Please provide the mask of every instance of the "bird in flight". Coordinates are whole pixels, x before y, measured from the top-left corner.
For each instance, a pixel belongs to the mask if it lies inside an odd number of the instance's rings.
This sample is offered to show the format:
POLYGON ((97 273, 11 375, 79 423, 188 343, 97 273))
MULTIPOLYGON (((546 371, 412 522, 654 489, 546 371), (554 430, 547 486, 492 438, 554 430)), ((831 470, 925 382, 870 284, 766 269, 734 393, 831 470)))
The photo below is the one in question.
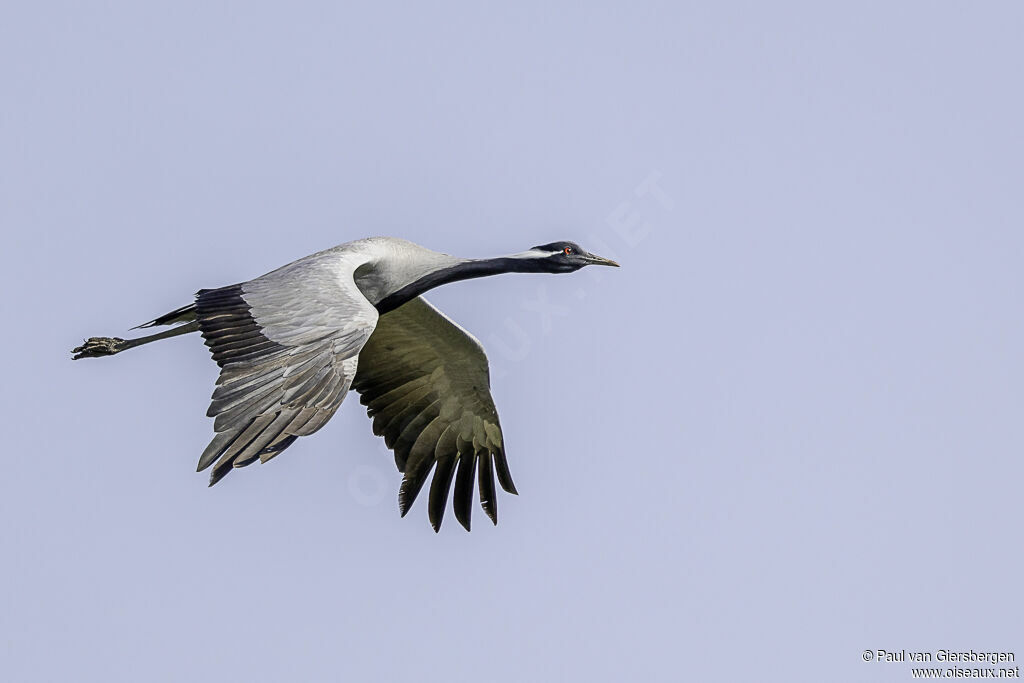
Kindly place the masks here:
POLYGON ((377 237, 353 241, 307 256, 252 280, 220 288, 199 290, 193 302, 139 327, 172 326, 169 330, 136 339, 93 337, 72 351, 75 359, 107 356, 170 337, 199 331, 221 370, 207 415, 214 418, 215 435, 199 459, 198 472, 212 466, 210 486, 234 469, 273 458, 300 437, 315 433, 334 415, 350 388, 357 391, 371 418, 374 435, 383 436, 403 477, 399 494, 399 510, 404 518, 433 469, 428 501, 428 517, 435 531, 439 531, 454 478, 453 510, 465 530, 470 530, 474 478, 478 480, 481 506, 495 525, 498 521, 494 478, 508 493, 517 494, 509 471, 497 412, 490 394, 488 360, 479 342, 420 295, 445 283, 504 273, 569 273, 588 265, 619 266, 614 261, 591 254, 572 242, 552 242, 510 256, 488 259, 459 259, 398 238, 377 237))

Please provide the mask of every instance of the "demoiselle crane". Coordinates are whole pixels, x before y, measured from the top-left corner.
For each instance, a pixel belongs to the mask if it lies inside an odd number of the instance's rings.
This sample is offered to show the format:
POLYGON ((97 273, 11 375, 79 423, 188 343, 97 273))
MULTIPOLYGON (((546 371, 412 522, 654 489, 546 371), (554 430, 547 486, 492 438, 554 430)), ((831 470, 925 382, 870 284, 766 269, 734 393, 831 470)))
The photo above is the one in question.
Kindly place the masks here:
POLYGON ((212 466, 211 487, 233 469, 275 457, 301 436, 313 434, 333 416, 350 388, 358 392, 372 419, 372 429, 394 453, 398 468, 403 474, 398 503, 404 518, 433 468, 427 511, 433 530, 439 530, 454 478, 453 513, 468 531, 470 527, 474 478, 478 478, 481 506, 495 525, 497 516, 494 476, 505 492, 516 493, 506 460, 502 431, 490 392, 488 361, 478 340, 421 297, 424 292, 447 283, 503 273, 570 273, 588 265, 618 266, 614 261, 589 253, 573 242, 552 242, 518 254, 490 259, 463 259, 436 252, 402 239, 379 237, 350 242, 300 259, 253 280, 221 288, 200 290, 191 303, 139 327, 174 325, 170 330, 136 339, 93 337, 72 351, 74 359, 108 356, 162 339, 199 331, 221 370, 207 415, 214 418, 214 437, 199 459, 198 472, 212 466))

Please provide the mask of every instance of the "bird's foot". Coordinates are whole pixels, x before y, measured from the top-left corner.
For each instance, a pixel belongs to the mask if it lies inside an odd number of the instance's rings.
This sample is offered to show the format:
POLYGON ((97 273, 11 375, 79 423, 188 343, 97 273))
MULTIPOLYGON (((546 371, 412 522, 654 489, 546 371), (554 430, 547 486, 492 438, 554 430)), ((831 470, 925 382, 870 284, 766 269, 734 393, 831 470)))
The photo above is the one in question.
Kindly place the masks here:
POLYGON ((86 340, 84 344, 73 349, 74 359, 108 356, 113 355, 127 348, 127 341, 121 338, 97 337, 93 337, 86 340))

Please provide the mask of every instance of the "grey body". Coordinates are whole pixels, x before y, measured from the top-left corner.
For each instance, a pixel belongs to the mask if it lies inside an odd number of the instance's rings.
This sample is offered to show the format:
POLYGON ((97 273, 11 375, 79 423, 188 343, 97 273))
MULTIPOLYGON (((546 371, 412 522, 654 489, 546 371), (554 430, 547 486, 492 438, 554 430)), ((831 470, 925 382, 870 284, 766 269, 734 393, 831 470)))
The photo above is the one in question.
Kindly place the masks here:
POLYGON ((570 272, 590 263, 616 265, 564 241, 499 259, 460 259, 396 238, 379 237, 353 241, 303 258, 250 281, 197 293, 195 303, 171 312, 143 326, 178 325, 164 332, 133 340, 93 338, 74 350, 75 358, 106 356, 164 338, 199 331, 222 370, 207 414, 214 419, 214 437, 199 459, 199 471, 212 466, 210 486, 236 468, 275 457, 299 437, 313 434, 331 418, 350 389, 356 389, 373 420, 373 432, 384 437, 403 476, 399 500, 403 517, 434 470, 427 509, 432 526, 438 531, 453 481, 455 517, 469 530, 474 480, 478 480, 482 508, 497 523, 494 477, 507 492, 516 493, 506 460, 501 428, 490 392, 487 358, 478 341, 421 297, 422 292, 448 282, 506 272, 570 272))

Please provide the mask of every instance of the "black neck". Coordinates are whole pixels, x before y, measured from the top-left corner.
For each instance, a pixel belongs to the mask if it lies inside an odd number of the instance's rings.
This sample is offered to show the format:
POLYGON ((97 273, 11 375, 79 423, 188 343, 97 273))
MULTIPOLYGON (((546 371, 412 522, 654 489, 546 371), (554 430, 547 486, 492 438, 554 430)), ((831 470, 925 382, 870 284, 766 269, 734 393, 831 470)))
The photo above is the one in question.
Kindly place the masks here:
POLYGON ((375 305, 380 315, 396 308, 429 290, 448 283, 498 274, 518 272, 526 273, 545 272, 542 266, 536 259, 524 258, 499 257, 491 259, 469 260, 429 273, 386 297, 375 305))

